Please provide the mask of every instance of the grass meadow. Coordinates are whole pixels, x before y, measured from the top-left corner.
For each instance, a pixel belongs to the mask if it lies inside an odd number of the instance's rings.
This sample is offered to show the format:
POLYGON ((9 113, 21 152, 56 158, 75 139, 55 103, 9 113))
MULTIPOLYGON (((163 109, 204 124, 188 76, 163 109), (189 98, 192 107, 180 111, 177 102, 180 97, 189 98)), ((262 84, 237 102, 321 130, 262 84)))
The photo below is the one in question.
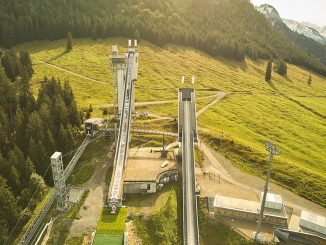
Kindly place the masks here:
MULTIPOLYGON (((168 45, 162 48, 141 40, 139 48, 140 53, 139 76, 136 85, 136 101, 177 100, 177 87, 184 86, 197 88, 197 97, 210 95, 216 90, 228 92, 228 96, 198 117, 198 125, 205 130, 200 133, 201 137, 206 140, 217 150, 221 152, 237 166, 250 173, 263 176, 267 168, 267 155, 263 145, 265 140, 272 140, 283 153, 276 157, 272 175, 274 181, 319 204, 326 206, 326 152, 326 78, 318 75, 304 68, 288 64, 288 77, 282 77, 273 72, 272 81, 268 83, 264 81, 266 61, 260 60, 254 61, 248 59, 244 62, 237 62, 218 57, 212 57, 191 48, 168 45), (190 80, 192 75, 196 75, 196 85, 191 85, 190 80), (306 85, 310 72, 312 76, 312 86, 306 85), (186 75, 186 83, 181 86, 180 79, 182 75, 186 75)), ((126 50, 127 39, 111 38, 103 40, 75 39, 73 52, 65 53, 65 40, 32 42, 17 46, 17 49, 25 48, 29 50, 33 59, 35 73, 33 77, 33 88, 36 93, 41 80, 45 75, 69 80, 73 88, 79 107, 87 107, 91 104, 95 109, 113 102, 113 93, 112 74, 110 70, 108 57, 111 52, 111 44, 118 44, 122 51, 126 50), (40 63, 35 60, 41 60, 98 81, 100 83, 84 79, 40 63)), ((138 111, 147 111, 154 114, 177 117, 177 102, 172 103, 138 107, 138 111)), ((215 98, 196 100, 198 110, 215 98)))

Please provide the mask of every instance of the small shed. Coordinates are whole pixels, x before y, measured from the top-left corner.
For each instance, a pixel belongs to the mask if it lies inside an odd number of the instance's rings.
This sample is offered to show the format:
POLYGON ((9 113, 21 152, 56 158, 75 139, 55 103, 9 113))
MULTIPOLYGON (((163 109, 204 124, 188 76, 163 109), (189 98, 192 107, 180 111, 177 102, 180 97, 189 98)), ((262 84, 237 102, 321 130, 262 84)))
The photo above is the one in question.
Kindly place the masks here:
MULTIPOLYGON (((268 208, 278 210, 282 210, 283 208, 283 200, 281 196, 276 194, 271 193, 267 193, 266 197, 265 208, 268 208)), ((260 202, 262 202, 263 196, 263 192, 261 192, 260 202)))
POLYGON ((302 228, 306 228, 307 229, 321 234, 326 235, 326 217, 315 214, 302 210, 300 218, 300 224, 299 224, 302 228))

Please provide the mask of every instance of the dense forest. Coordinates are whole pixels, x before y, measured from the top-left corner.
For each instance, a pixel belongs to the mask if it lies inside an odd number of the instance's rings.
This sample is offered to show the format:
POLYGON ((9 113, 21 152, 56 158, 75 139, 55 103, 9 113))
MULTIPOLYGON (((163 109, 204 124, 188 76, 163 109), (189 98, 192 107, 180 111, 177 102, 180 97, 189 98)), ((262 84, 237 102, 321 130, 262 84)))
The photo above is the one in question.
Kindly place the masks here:
POLYGON ((32 211, 41 198, 45 195, 48 185, 51 185, 52 175, 50 165, 50 157, 56 150, 66 153, 72 150, 75 146, 75 141, 81 122, 81 115, 77 109, 72 90, 68 82, 61 83, 53 78, 49 79, 45 77, 41 82, 41 87, 38 92, 38 96, 35 100, 31 90, 30 80, 33 73, 32 63, 28 51, 22 51, 18 54, 12 49, 1 55, 0 76, 0 173, 0 244, 4 243, 19 218, 22 217, 18 229, 28 220, 32 211))
POLYGON ((151 0, 95 0, 91 1, 83 0, 0 0, 0 44, 8 48, 15 44, 40 39, 59 39, 65 37, 70 30, 74 37, 82 37, 103 38, 111 36, 120 36, 142 38, 159 45, 170 43, 192 46, 201 50, 213 56, 223 56, 241 61, 246 56, 254 59, 259 58, 282 58, 291 63, 302 65, 326 76, 326 67, 313 56, 286 39, 283 34, 273 28, 271 24, 260 14, 253 7, 248 0, 151 0))

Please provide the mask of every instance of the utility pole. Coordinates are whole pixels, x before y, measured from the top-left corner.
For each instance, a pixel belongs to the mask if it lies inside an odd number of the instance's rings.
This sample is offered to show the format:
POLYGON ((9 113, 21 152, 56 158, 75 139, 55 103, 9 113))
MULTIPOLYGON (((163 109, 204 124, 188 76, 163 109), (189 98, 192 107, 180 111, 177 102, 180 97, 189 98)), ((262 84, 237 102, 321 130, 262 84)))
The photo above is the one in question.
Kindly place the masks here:
POLYGON ((163 139, 162 145, 163 143, 163 149, 162 149, 164 152, 165 148, 165 138, 164 137, 165 135, 163 133, 163 137, 162 141, 163 139))
POLYGON ((256 232, 254 234, 254 240, 259 241, 259 236, 261 229, 262 222, 264 215, 264 211, 266 198, 269 187, 269 183, 270 175, 272 167, 273 156, 275 155, 279 155, 281 153, 272 142, 268 141, 267 140, 265 145, 267 150, 269 154, 269 166, 267 174, 266 182, 265 182, 263 198, 261 204, 260 214, 259 218, 256 232))

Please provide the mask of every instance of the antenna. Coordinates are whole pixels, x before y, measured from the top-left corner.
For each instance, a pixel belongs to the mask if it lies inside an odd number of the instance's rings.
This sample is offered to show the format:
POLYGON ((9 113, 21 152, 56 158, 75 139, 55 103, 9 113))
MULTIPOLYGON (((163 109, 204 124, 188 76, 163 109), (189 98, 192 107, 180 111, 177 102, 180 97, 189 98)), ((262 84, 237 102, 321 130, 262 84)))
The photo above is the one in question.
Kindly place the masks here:
POLYGON ((181 81, 183 85, 185 81, 185 76, 182 76, 181 81))
POLYGON ((133 41, 129 40, 128 41, 128 47, 131 47, 131 42, 133 41))
POLYGON ((195 84, 195 76, 193 74, 192 79, 192 84, 195 84))

